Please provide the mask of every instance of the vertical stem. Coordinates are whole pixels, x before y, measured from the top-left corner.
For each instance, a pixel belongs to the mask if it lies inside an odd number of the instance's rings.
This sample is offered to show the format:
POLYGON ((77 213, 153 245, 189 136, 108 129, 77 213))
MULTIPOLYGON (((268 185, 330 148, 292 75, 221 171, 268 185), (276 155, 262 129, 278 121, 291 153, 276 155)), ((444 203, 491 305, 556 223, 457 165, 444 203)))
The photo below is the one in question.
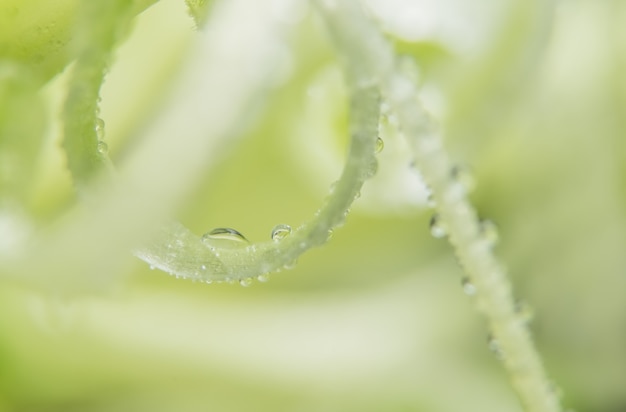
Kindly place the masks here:
POLYGON ((401 129, 409 140, 420 172, 431 189, 439 216, 447 228, 449 239, 456 252, 461 263, 477 290, 476 304, 478 309, 487 319, 492 336, 497 345, 513 386, 528 412, 556 412, 561 410, 558 399, 552 389, 523 318, 516 313, 511 285, 504 270, 492 252, 490 242, 482 235, 477 213, 468 200, 463 185, 452 177, 453 165, 442 144, 441 134, 436 123, 418 102, 416 86, 397 68, 392 50, 382 36, 366 18, 355 1, 317 0, 318 4, 341 57, 349 62, 350 71, 356 72, 363 81, 377 82, 392 109, 398 116, 401 129))
POLYGON ((71 46, 77 57, 73 71, 64 109, 64 134, 63 145, 67 155, 68 167, 77 186, 83 185, 104 165, 108 164, 109 160, 104 151, 97 149, 103 145, 104 123, 98 118, 100 90, 112 60, 115 48, 128 33, 135 14, 152 4, 155 0, 144 0, 136 4, 126 0, 112 0, 108 1, 90 1, 79 3, 78 14, 71 46))

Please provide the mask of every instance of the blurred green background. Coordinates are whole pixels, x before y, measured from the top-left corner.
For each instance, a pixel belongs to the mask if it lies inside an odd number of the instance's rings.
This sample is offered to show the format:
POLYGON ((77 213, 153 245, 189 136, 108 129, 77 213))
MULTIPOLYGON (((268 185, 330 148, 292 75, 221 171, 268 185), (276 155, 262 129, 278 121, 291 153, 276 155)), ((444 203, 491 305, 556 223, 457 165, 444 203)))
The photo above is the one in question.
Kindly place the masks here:
MULTIPOLYGON (((365 185, 345 224, 324 247, 308 251, 293 270, 272 275, 270 282, 248 287, 198 284, 170 277, 127 255, 119 257, 101 291, 65 295, 67 273, 80 266, 37 267, 38 255, 31 257, 37 275, 56 287, 27 288, 7 279, 0 289, 0 411, 521 411, 503 370, 486 346, 487 328, 460 287, 461 272, 447 243, 430 237, 424 189, 411 167, 406 145, 392 124, 380 131, 385 142, 377 176, 365 185)), ((508 267, 517 296, 536 310, 531 327, 547 368, 566 404, 578 411, 626 412, 626 3, 618 0, 563 0, 554 7, 514 1, 369 1, 370 10, 403 55, 415 58, 426 106, 442 119, 451 156, 472 169, 478 187, 471 195, 480 215, 496 221, 501 233, 496 251, 508 267)), ((214 227, 234 227, 252 241, 266 241, 275 223, 299 225, 312 216, 341 170, 347 143, 347 98, 341 72, 318 18, 306 7, 300 11, 272 91, 261 112, 179 202, 176 217, 199 236, 214 227)), ((102 116, 107 126, 107 140, 113 162, 122 161, 168 97, 197 34, 182 1, 163 0, 139 16, 132 35, 119 50, 102 92, 102 116)), ((0 225, 0 259, 22 246, 18 241, 71 223, 72 187, 59 144, 59 117, 68 76, 67 69, 42 88, 48 130, 34 161, 32 185, 19 207, 3 198, 0 225)), ((105 249, 116 240, 88 232, 67 247, 79 259, 91 244, 105 249)), ((177 167, 164 158, 163 169, 177 167)))

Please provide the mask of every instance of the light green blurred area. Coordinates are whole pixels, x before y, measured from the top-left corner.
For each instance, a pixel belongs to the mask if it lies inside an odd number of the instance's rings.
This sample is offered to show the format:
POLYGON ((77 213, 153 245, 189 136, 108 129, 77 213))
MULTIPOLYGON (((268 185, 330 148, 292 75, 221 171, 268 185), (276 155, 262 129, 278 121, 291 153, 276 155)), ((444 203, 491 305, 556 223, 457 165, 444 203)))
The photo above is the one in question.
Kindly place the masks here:
MULTIPOLYGON (((102 291, 66 296, 63 283, 82 267, 71 263, 35 274, 58 288, 28 288, 5 280, 0 291, 0 411, 521 411, 503 370, 486 346, 487 329, 460 287, 462 273, 448 244, 429 235, 428 224, 431 214, 410 171, 401 135, 386 130, 378 174, 363 190, 346 221, 326 246, 305 253, 294 269, 273 274, 269 283, 255 283, 249 287, 197 284, 172 278, 125 254, 110 264, 110 279, 101 279, 102 291)), ((472 168, 477 185, 472 197, 480 215, 498 222, 501 243, 495 250, 509 269, 516 294, 536 310, 531 327, 549 373, 564 394, 564 403, 578 411, 613 412, 626 410, 626 5, 621 1, 567 1, 559 3, 548 25, 530 29, 503 11, 472 15, 476 25, 493 27, 477 47, 462 48, 443 35, 407 43, 421 70, 427 106, 442 115, 450 155, 472 168)), ((199 235, 215 227, 234 227, 253 242, 267 241, 274 224, 299 225, 311 217, 340 173, 347 142, 347 99, 341 73, 319 21, 307 14, 294 32, 275 87, 263 108, 189 190, 190 195, 178 201, 177 218, 199 235)), ((132 35, 119 51, 102 93, 102 115, 113 162, 123 162, 170 95, 195 34, 182 2, 168 0, 151 7, 139 17, 132 35)), ((0 238, 8 245, 12 236, 33 226, 33 238, 71 222, 72 187, 59 146, 59 116, 68 73, 61 74, 43 89, 49 125, 24 211, 4 201, 0 238)), ((111 249, 117 239, 81 232, 68 254, 81 261, 91 246, 111 249)), ((176 164, 163 158, 162 169, 176 168, 176 164)), ((463 21, 463 14, 444 23, 463 21)))

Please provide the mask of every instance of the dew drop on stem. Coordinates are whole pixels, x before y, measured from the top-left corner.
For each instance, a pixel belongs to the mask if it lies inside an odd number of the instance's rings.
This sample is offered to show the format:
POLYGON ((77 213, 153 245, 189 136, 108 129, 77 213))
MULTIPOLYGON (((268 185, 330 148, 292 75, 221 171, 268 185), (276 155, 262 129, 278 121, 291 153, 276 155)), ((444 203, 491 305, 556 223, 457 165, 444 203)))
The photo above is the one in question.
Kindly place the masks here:
POLYGON ((504 359, 504 355, 501 348, 499 343, 491 333, 487 335, 487 344, 488 348, 494 355, 498 360, 502 360, 504 359))
POLYGON ((384 148, 384 141, 379 137, 378 137, 375 144, 375 153, 377 154, 382 152, 384 148))
POLYGON ((447 230, 445 224, 442 220, 439 214, 434 214, 431 218, 429 224, 431 235, 436 238, 442 238, 448 235, 447 230))
POLYGON ((262 283, 265 283, 269 281, 270 277, 270 275, 268 274, 262 274, 257 276, 257 280, 262 283))
POLYGON ((476 286, 474 285, 468 277, 464 277, 461 282, 462 288, 465 294, 469 296, 472 296, 476 294, 477 290, 476 286))
POLYGON ((102 155, 107 155, 109 150, 107 143, 101 140, 97 142, 97 152, 102 155))
POLYGON ((202 235, 202 241, 207 242, 213 240, 230 240, 236 242, 248 242, 248 240, 240 233, 234 229, 227 227, 218 227, 202 235))
POLYGON ((204 234, 201 239, 204 244, 211 248, 218 247, 242 247, 249 244, 248 240, 237 230, 230 228, 216 228, 204 234))
POLYGON ((522 300, 518 300, 515 304, 515 312, 521 322, 527 324, 531 322, 534 316, 534 312, 531 306, 526 302, 522 300))
POLYGON ((372 159, 370 163, 367 167, 365 171, 365 179, 369 179, 375 176, 378 170, 378 162, 376 159, 372 159))
POLYGON ((277 224, 273 229, 271 233, 271 239, 276 242, 277 242, 283 239, 291 234, 292 230, 291 226, 284 224, 277 224))
POLYGON ((488 243, 492 247, 497 244, 499 239, 499 235, 497 225, 493 221, 489 220, 482 220, 480 223, 480 235, 482 239, 488 243))
POLYGON ((239 279, 239 284, 244 287, 247 287, 251 285, 252 281, 250 278, 239 279))
POLYGON ((104 139, 105 133, 105 122, 100 118, 96 118, 94 128, 96 135, 97 139, 100 140, 104 139))
POLYGON ((476 184, 475 180, 471 171, 469 167, 465 166, 457 165, 452 168, 451 172, 451 176, 454 181, 462 185, 467 193, 471 192, 475 188, 476 184))
POLYGON ((426 202, 427 202, 427 206, 431 208, 435 208, 436 206, 436 202, 432 193, 429 193, 426 202))

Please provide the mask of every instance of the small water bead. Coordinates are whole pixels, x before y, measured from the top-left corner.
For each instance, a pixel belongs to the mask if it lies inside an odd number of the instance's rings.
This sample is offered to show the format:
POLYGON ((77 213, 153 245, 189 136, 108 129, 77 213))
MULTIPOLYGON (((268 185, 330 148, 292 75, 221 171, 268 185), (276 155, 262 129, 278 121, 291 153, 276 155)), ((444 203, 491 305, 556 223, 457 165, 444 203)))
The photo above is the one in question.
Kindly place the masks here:
POLYGON ((203 270, 203 271, 207 269, 206 265, 202 264, 204 265, 201 265, 201 270, 203 270))
POLYGON ((257 280, 262 283, 265 283, 269 281, 270 279, 270 275, 268 274, 262 274, 257 276, 257 280))
POLYGON ((245 246, 248 242, 246 238, 242 234, 236 230, 231 228, 216 228, 206 233, 201 238, 202 242, 210 246, 212 246, 217 243, 226 242, 231 245, 245 246))
POLYGON ((271 239, 276 242, 277 242, 283 239, 291 234, 292 230, 292 229, 289 225, 283 224, 277 224, 273 229, 271 235, 271 239))
POLYGON ((436 202, 432 193, 429 193, 426 202, 427 202, 427 206, 431 208, 435 208, 436 206, 436 202))
POLYGON ((471 171, 467 166, 463 166, 457 165, 452 168, 451 175, 452 179, 457 182, 463 186, 466 192, 471 192, 475 188, 476 184, 475 180, 471 171))
POLYGON ((333 237, 334 231, 333 233, 333 229, 329 229, 327 233, 327 240, 329 240, 333 237))
POLYGON ((365 171, 365 179, 369 179, 375 176, 378 170, 378 162, 376 159, 372 159, 370 163, 365 171))
POLYGON ((476 294, 477 290, 476 286, 472 283, 468 277, 464 277, 461 282, 464 293, 469 296, 472 296, 476 294))
POLYGON ((96 136, 98 140, 102 140, 104 138, 105 134, 105 122, 100 118, 96 118, 94 128, 96 135, 96 136))
POLYGON ((283 268, 289 270, 295 268, 296 264, 297 264, 297 260, 293 260, 287 263, 283 266, 283 268))
POLYGON ((244 287, 247 287, 251 285, 252 283, 252 279, 250 278, 244 278, 246 279, 241 279, 239 280, 239 284, 244 287))
POLYGON ((482 220, 480 223, 480 235, 483 240, 487 242, 492 246, 496 245, 499 239, 499 235, 497 225, 493 221, 489 220, 482 220))
POLYGON ((102 155, 104 155, 108 154, 109 149, 107 143, 101 140, 97 142, 97 152, 102 155))
POLYGON ((431 235, 436 238, 442 238, 448 235, 447 231, 446 226, 439 215, 440 214, 434 214, 431 218, 429 223, 431 235))
POLYGON ((488 334, 487 340, 487 344, 488 348, 495 356, 498 360, 502 360, 504 357, 504 355, 498 341, 495 338, 492 334, 488 334))
POLYGON ((520 300, 515 303, 515 312, 521 322, 526 323, 530 323, 534 316, 534 312, 531 306, 524 301, 520 300))
POLYGON ((333 181, 335 182, 332 182, 329 188, 330 193, 334 193, 337 187, 338 183, 338 181, 333 181))
POLYGON ((375 153, 377 154, 382 152, 384 148, 384 141, 379 137, 378 136, 376 141, 375 148, 375 153))

